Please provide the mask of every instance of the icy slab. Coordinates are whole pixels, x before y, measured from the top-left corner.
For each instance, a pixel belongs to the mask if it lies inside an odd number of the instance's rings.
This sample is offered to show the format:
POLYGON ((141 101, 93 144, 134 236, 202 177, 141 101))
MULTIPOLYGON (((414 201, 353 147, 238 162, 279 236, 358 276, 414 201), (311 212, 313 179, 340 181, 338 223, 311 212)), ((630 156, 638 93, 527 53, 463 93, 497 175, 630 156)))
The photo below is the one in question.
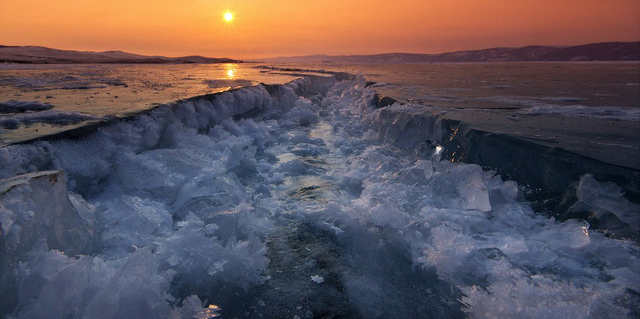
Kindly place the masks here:
POLYGON ((102 237, 104 249, 113 252, 128 252, 138 247, 144 247, 146 246, 161 236, 167 236, 170 232, 172 224, 172 215, 159 203, 146 199, 142 199, 139 197, 123 195, 115 201, 114 205, 104 211, 102 215, 103 230, 102 237))
POLYGON ((636 236, 640 229, 640 205, 629 201, 623 195, 620 187, 613 183, 600 183, 590 174, 585 174, 579 181, 576 194, 579 201, 570 209, 574 212, 588 211, 595 219, 604 224, 604 228, 621 236, 636 236))
POLYGON ((474 165, 469 165, 462 167, 456 167, 437 175, 431 182, 426 190, 433 194, 424 204, 436 207, 469 210, 477 210, 483 212, 491 211, 488 189, 485 184, 481 167, 474 165))
POLYGON ((189 182, 184 184, 178 192, 178 196, 173 205, 176 212, 176 216, 183 217, 192 212, 203 218, 205 218, 217 213, 238 205, 242 201, 246 199, 245 189, 234 174, 221 174, 211 171, 204 171, 189 182))
POLYGON ((306 125, 317 122, 319 119, 319 117, 314 111, 316 108, 311 101, 304 99, 300 99, 294 102, 294 107, 286 114, 285 118, 289 119, 297 124, 302 125, 306 125))
POLYGON ((67 191, 64 175, 62 171, 45 171, 20 175, 10 178, 0 180, 0 257, 0 308, 3 312, 14 307, 18 297, 15 290, 16 280, 16 272, 10 265, 17 265, 28 260, 30 255, 42 249, 55 249, 61 251, 70 256, 91 253, 96 249, 97 240, 94 215, 95 207, 87 203, 78 195, 70 195, 67 191))
POLYGON ((94 220, 84 218, 92 218, 91 207, 79 197, 74 197, 74 203, 71 202, 65 181, 65 177, 62 171, 45 171, 26 174, 6 179, 0 180, 0 200, 1 205, 0 219, 4 248, 8 254, 16 257, 22 256, 40 244, 41 239, 51 249, 57 249, 71 256, 82 253, 89 253, 93 248, 94 229, 92 227, 94 220), (84 219, 77 211, 76 206, 83 211, 84 219))

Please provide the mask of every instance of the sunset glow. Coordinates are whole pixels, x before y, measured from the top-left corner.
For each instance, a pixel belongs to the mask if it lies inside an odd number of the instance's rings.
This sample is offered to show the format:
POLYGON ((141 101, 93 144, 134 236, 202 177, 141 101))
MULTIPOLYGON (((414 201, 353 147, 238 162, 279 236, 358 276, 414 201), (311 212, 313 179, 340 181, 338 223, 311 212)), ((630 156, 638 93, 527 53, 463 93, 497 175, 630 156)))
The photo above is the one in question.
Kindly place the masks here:
POLYGON ((102 51, 119 50, 142 54, 176 56, 193 54, 243 59, 289 55, 328 54, 369 54, 395 52, 422 53, 436 53, 460 50, 533 45, 574 45, 594 42, 617 41, 637 41, 640 37, 640 2, 633 0, 575 0, 553 1, 526 0, 430 1, 398 0, 393 2, 378 0, 365 1, 357 0, 296 1, 290 0, 255 1, 239 0, 222 5, 215 1, 143 0, 139 1, 3 0, 0 12, 0 45, 37 45, 63 49, 102 51), (212 23, 212 12, 222 15, 221 23, 212 23))
POLYGON ((0 318, 9 318, 433 318, 640 318, 640 188, 640 0, 0 0, 0 318))

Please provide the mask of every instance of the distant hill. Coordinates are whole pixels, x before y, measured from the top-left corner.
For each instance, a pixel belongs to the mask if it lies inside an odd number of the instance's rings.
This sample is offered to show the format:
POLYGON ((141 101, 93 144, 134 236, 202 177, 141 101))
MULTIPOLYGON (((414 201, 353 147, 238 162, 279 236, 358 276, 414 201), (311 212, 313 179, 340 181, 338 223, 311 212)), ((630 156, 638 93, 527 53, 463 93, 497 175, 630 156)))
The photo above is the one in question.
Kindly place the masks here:
POLYGON ((0 62, 11 63, 48 64, 79 63, 135 63, 158 64, 202 63, 239 63, 243 61, 224 58, 212 58, 197 56, 175 57, 175 58, 160 56, 148 56, 135 54, 119 51, 110 51, 100 52, 84 51, 62 50, 36 46, 4 46, 0 45, 0 62))
POLYGON ((280 57, 259 60, 265 62, 314 63, 351 63, 374 64, 413 63, 458 62, 498 62, 521 61, 640 61, 640 42, 608 42, 566 47, 536 46, 529 46, 518 48, 494 48, 479 50, 453 52, 437 54, 422 54, 396 53, 369 55, 341 55, 337 56, 319 55, 280 57))
POLYGON ((602 43, 588 44, 557 49, 548 53, 543 57, 547 60, 552 61, 621 61, 640 60, 640 42, 636 42, 618 43, 614 42, 612 43, 602 43))

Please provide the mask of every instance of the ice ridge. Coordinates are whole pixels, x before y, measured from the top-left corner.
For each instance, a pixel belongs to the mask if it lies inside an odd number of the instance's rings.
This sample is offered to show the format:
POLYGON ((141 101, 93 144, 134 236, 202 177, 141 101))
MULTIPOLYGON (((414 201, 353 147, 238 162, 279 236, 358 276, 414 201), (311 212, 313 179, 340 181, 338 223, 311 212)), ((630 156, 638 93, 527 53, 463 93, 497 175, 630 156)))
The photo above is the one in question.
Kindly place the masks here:
MULTIPOLYGON (((567 216, 563 221, 538 213, 525 198, 526 188, 490 169, 473 163, 473 143, 482 141, 483 135, 470 139, 463 126, 422 112, 417 106, 396 103, 377 108, 375 93, 362 77, 322 76, 308 76, 281 86, 260 85, 168 104, 129 118, 107 123, 81 139, 56 139, 7 146, 0 149, 0 210, 0 250, 0 315, 18 318, 56 317, 83 318, 199 318, 346 317, 531 318, 536 317, 633 318, 639 314, 640 251, 637 243, 594 230, 583 218, 567 216)), ((620 186, 602 181, 597 174, 581 174, 573 190, 579 203, 571 211, 591 211, 635 230, 635 204, 623 196, 620 186)))

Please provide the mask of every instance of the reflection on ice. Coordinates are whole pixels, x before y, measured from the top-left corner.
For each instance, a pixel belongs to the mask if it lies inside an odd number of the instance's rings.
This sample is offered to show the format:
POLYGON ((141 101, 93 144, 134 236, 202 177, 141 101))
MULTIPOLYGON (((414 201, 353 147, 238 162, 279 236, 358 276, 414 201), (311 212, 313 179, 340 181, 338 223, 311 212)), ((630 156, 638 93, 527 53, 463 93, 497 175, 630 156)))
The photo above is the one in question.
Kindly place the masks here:
POLYGON ((236 70, 237 66, 236 64, 224 64, 226 78, 231 79, 233 79, 234 78, 236 74, 236 70))

